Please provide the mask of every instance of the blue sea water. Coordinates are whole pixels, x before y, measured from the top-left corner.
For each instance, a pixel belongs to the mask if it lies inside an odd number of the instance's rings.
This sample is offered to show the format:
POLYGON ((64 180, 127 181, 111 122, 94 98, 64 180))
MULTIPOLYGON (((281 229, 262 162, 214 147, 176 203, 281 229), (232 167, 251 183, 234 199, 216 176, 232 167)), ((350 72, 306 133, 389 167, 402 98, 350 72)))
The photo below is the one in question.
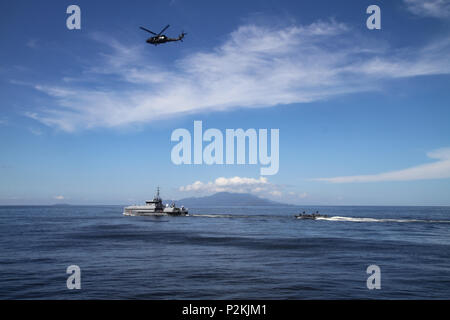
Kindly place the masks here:
POLYGON ((2 206, 0 210, 0 299, 7 299, 420 299, 450 299, 450 207, 304 207, 190 208, 191 215, 186 217, 139 217, 123 216, 121 206, 2 206), (68 290, 66 268, 70 265, 78 265, 81 269, 81 290, 68 290), (381 289, 369 290, 366 285, 368 265, 379 265, 381 272, 381 289), (308 212, 318 211, 331 217, 323 220, 299 220, 292 216, 304 210, 308 212))

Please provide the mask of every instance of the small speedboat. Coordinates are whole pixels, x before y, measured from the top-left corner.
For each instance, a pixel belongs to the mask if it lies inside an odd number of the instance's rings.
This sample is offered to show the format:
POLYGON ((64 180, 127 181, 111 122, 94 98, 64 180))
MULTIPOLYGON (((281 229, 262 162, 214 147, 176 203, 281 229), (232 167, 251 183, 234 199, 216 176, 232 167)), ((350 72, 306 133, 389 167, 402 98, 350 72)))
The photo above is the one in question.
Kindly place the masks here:
POLYGON ((318 213, 308 214, 304 213, 297 215, 295 215, 295 218, 299 219, 312 220, 316 220, 316 219, 321 217, 324 218, 329 217, 326 215, 322 215, 317 212, 318 213))

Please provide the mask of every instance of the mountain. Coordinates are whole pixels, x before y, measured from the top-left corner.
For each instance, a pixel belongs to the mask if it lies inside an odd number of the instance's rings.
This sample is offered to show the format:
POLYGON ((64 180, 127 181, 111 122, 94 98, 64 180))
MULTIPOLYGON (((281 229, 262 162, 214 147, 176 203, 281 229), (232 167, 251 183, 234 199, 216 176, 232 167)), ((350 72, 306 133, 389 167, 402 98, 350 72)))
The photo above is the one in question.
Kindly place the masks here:
POLYGON ((177 201, 177 205, 182 205, 186 207, 200 207, 223 206, 288 206, 288 204, 280 203, 273 201, 261 198, 251 194, 245 193, 240 193, 220 192, 210 196, 200 197, 193 197, 181 199, 177 201))

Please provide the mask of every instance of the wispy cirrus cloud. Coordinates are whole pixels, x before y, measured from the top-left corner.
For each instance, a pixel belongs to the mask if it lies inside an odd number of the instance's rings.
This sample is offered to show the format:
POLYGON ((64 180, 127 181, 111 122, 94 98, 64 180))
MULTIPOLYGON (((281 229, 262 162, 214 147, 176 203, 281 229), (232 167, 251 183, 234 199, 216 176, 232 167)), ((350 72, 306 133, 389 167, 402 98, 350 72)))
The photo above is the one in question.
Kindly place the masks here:
POLYGON ((283 104, 304 103, 326 99, 338 95, 371 90, 379 87, 382 80, 395 78, 450 73, 450 38, 444 38, 421 49, 407 50, 394 50, 361 40, 355 31, 344 24, 332 20, 327 22, 320 21, 309 25, 298 25, 282 28, 277 28, 255 25, 245 25, 232 32, 223 44, 211 50, 192 53, 180 59, 173 64, 161 66, 158 62, 150 62, 142 50, 142 46, 132 47, 103 35, 95 34, 92 38, 110 51, 102 54, 103 62, 86 66, 82 76, 89 75, 89 81, 65 81, 63 85, 35 84, 33 88, 47 94, 50 100, 48 107, 26 114, 42 123, 68 131, 98 127, 114 127, 150 122, 189 113, 200 113, 204 111, 224 111, 236 108, 270 107, 283 104))
POLYGON ((40 136, 43 134, 42 130, 38 128, 30 127, 29 130, 33 135, 40 136))
POLYGON ((450 178, 450 148, 443 148, 427 153, 427 156, 432 159, 436 159, 437 161, 400 170, 370 175, 343 176, 328 178, 317 178, 311 180, 320 181, 324 181, 334 183, 346 183, 369 182, 398 181, 427 180, 425 179, 441 179, 450 178))
POLYGON ((26 46, 30 48, 36 48, 38 45, 38 41, 40 40, 36 39, 30 39, 26 42, 26 46))
POLYGON ((446 18, 450 17, 450 0, 404 0, 405 5, 409 11, 419 16, 441 18, 446 18))

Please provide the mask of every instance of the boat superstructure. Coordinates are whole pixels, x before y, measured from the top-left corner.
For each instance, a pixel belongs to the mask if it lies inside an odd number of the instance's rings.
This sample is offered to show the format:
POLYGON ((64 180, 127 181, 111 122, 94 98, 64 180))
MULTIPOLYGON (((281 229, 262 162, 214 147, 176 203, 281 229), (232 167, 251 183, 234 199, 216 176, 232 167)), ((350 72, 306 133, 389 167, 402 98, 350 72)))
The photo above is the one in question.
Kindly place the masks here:
POLYGON ((133 216, 165 216, 169 215, 178 216, 183 216, 188 215, 188 210, 182 206, 179 208, 175 206, 175 203, 163 205, 162 200, 159 194, 159 186, 153 200, 147 200, 143 206, 136 205, 125 207, 123 214, 133 216))

